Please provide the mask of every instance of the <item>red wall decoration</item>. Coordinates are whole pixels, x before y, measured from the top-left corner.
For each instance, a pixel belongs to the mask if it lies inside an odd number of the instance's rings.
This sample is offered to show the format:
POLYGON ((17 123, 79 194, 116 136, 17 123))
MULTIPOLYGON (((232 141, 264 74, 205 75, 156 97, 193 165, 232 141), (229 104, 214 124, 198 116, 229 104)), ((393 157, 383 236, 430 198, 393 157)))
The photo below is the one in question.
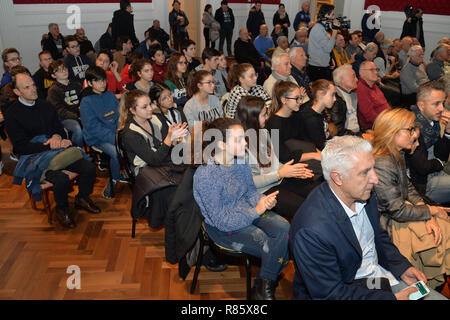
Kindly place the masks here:
MULTIPOLYGON (((15 4, 71 4, 92 3, 118 3, 121 1, 119 0, 95 0, 97 1, 91 0, 13 0, 14 5, 15 4)), ((132 0, 131 3, 150 3, 153 1, 151 0, 132 0)))
POLYGON ((365 0, 365 9, 371 5, 377 5, 381 11, 398 11, 403 12, 405 7, 412 4, 415 8, 420 7, 424 9, 424 13, 427 14, 446 15, 450 15, 450 1, 446 0, 398 0, 394 1, 390 0, 365 0))

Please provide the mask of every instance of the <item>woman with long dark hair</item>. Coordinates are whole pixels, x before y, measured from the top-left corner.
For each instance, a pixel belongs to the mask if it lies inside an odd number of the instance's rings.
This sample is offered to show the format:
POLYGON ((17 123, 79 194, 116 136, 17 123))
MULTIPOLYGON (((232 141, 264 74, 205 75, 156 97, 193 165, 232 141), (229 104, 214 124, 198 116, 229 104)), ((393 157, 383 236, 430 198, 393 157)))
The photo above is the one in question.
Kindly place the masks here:
POLYGON ((278 141, 273 141, 273 135, 265 128, 265 124, 268 118, 268 109, 261 98, 252 96, 246 96, 240 100, 237 116, 248 136, 253 138, 248 140, 248 145, 246 149, 246 156, 247 162, 252 170, 253 179, 258 191, 267 195, 279 190, 277 205, 272 209, 282 216, 290 218, 293 217, 309 193, 318 183, 311 179, 315 174, 308 168, 308 164, 304 163, 296 162, 292 159, 284 164, 280 162, 274 150, 274 145, 278 144, 278 141))
POLYGON ((188 63, 186 57, 180 53, 173 53, 170 57, 168 63, 168 70, 164 84, 167 85, 172 93, 174 102, 175 102, 179 110, 182 110, 187 100, 187 85, 188 63))
MULTIPOLYGON (((278 276, 289 262, 288 239, 289 222, 270 210, 276 205, 278 191, 266 196, 258 192, 253 181, 250 168, 244 163, 246 142, 243 128, 237 119, 219 118, 210 123, 203 122, 201 128, 201 141, 203 158, 203 165, 199 166, 194 174, 193 189, 194 197, 204 217, 204 223, 209 236, 215 242, 226 247, 253 255, 261 258, 261 266, 252 291, 252 299, 257 300, 273 300, 278 276), (212 129, 222 137, 217 136, 214 141, 204 138, 204 134, 212 129), (215 146, 214 151, 208 156, 205 151, 213 142, 215 146)), ((195 138, 197 134, 190 136, 195 138)))

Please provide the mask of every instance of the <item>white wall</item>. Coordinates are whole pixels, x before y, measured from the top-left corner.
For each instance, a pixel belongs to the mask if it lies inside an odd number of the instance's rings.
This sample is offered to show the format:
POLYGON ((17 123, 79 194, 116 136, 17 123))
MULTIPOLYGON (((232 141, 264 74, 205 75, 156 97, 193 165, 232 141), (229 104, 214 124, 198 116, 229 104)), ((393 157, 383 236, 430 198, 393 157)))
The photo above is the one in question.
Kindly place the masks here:
MULTIPOLYGON (((426 47, 425 54, 425 61, 428 62, 430 58, 430 55, 436 46, 437 42, 441 37, 450 36, 450 16, 423 14, 423 23, 425 43, 426 47)), ((381 30, 385 35, 385 37, 393 39, 400 38, 405 17, 404 12, 389 12, 381 12, 381 30)), ((343 15, 344 15, 351 19, 351 31, 359 29, 361 31, 361 20, 364 13, 364 0, 345 0, 344 10, 343 15)))
MULTIPOLYGON (((65 35, 74 34, 76 30, 69 30, 66 25, 66 20, 71 15, 66 13, 67 5, 65 4, 13 5, 12 0, 2 0, 0 3, 0 51, 8 47, 16 47, 20 52, 23 59, 23 63, 33 74, 39 67, 39 63, 37 55, 41 50, 40 41, 43 33, 48 33, 48 23, 53 22, 58 23, 62 34, 65 35)), ((81 27, 84 28, 89 39, 94 44, 106 30, 112 19, 113 12, 119 9, 119 3, 104 3, 100 4, 80 4, 81 14, 81 27)), ((152 3, 133 3, 135 28, 138 39, 143 40, 145 30, 151 26, 154 19, 159 19, 161 23, 161 27, 169 33, 168 13, 169 15, 169 1, 165 0, 153 0, 152 3)))
MULTIPOLYGON (((67 5, 13 5, 12 0, 0 0, 0 51, 7 47, 15 47, 19 49, 23 58, 23 64, 33 72, 37 70, 39 66, 37 55, 40 50, 40 41, 43 34, 48 32, 47 25, 51 22, 58 22, 62 35, 74 34, 75 30, 68 30, 66 26, 66 20, 71 15, 66 13, 67 5)), ((81 12, 81 25, 85 28, 87 36, 94 44, 105 31, 112 18, 113 12, 119 8, 119 3, 101 4, 80 4, 81 12)), ((142 40, 144 31, 151 26, 153 19, 159 19, 163 28, 169 33, 168 15, 171 9, 172 0, 153 0, 153 3, 134 3, 135 26, 137 37, 142 40)), ((424 24, 425 40, 427 47, 425 54, 427 61, 439 38, 450 35, 450 20, 448 16, 429 15, 424 14, 424 24)), ((352 30, 361 29, 360 23, 363 13, 364 0, 335 0, 338 7, 352 22, 352 30)), ((383 12, 381 17, 382 23, 382 31, 389 37, 394 39, 400 36, 405 14, 398 12, 383 12)), ((245 27, 248 14, 252 4, 228 4, 233 10, 236 20, 232 44, 238 37, 239 29, 245 27)), ((281 0, 285 5, 292 24, 298 11, 305 0, 281 0)), ((271 33, 273 28, 272 17, 279 6, 263 4, 262 9, 271 33)), ((214 13, 220 6, 221 0, 187 0, 187 2, 199 1, 202 12, 206 3, 212 4, 214 13)), ((200 41, 198 45, 201 49, 205 46, 202 32, 203 28, 200 20, 198 31, 200 41)), ((291 25, 289 33, 291 40, 295 32, 291 25)), ((218 47, 218 40, 215 46, 218 47)))

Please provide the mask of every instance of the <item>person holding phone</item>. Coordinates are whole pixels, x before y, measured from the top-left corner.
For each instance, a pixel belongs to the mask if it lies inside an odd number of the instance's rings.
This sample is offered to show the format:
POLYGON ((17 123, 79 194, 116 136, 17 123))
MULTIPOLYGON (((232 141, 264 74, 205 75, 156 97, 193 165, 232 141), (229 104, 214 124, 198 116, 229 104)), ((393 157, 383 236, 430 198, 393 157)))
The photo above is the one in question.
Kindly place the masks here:
MULTIPOLYGON (((194 197, 205 219, 205 227, 211 239, 222 246, 238 251, 244 252, 260 258, 262 262, 260 270, 255 282, 255 286, 252 290, 252 300, 273 300, 278 276, 289 262, 288 237, 289 223, 282 217, 271 211, 277 203, 278 190, 266 196, 258 192, 253 181, 251 170, 245 162, 245 156, 246 144, 244 130, 239 120, 227 118, 220 118, 209 123, 202 121, 200 137, 202 141, 193 141, 202 145, 202 165, 198 167, 194 175, 193 188, 194 197), (216 139, 212 143, 204 134, 214 133, 216 139), (203 151, 210 149, 214 143, 214 150, 209 154, 203 151)), ((195 132, 191 137, 199 137, 195 132)))

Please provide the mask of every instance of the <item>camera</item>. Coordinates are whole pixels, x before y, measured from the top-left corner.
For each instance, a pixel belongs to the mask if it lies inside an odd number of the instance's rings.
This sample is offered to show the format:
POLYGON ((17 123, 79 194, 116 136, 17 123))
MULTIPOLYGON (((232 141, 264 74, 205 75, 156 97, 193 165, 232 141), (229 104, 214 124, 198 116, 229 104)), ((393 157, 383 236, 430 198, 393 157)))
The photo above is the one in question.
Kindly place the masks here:
POLYGON ((419 11, 419 9, 414 9, 414 8, 411 4, 410 6, 406 6, 404 9, 404 12, 407 18, 415 18, 416 15, 419 11))
MULTIPOLYGON (((347 19, 346 15, 341 17, 336 17, 335 19, 339 21, 340 25, 339 29, 350 29, 351 27, 351 20, 347 19)), ((324 19, 323 21, 324 23, 328 23, 332 24, 332 23, 334 19, 324 19)))

